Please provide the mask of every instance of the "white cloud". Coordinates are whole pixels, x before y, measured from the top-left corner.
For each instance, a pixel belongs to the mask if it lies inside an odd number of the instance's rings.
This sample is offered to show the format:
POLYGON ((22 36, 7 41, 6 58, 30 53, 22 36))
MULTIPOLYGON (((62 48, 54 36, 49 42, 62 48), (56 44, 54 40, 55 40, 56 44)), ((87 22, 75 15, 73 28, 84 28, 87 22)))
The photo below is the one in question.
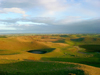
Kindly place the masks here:
POLYGON ((25 14, 25 10, 24 12, 21 8, 2 8, 4 9, 0 10, 0 13, 9 13, 10 12, 22 14, 24 17, 27 16, 29 16, 25 14))
POLYGON ((64 4, 68 1, 64 0, 38 0, 39 4, 45 8, 46 9, 43 15, 42 13, 42 16, 50 15, 54 15, 58 12, 62 12, 66 10, 69 6, 69 5, 64 4))
POLYGON ((14 8, 18 8, 22 11, 19 13, 23 13, 24 15, 22 16, 26 16, 24 12, 22 12, 23 10, 21 9, 27 10, 25 11, 31 10, 31 11, 35 8, 39 8, 40 10, 43 9, 43 11, 38 11, 42 13, 38 15, 43 17, 44 16, 52 16, 53 14, 53 17, 56 13, 65 11, 69 6, 67 3, 66 5, 67 1, 65 0, 4 0, 3 2, 2 0, 0 7, 3 8, 10 8, 8 9, 14 8))
POLYGON ((82 20, 83 20, 82 16, 88 16, 87 18, 92 16, 95 17, 93 16, 98 16, 99 11, 98 13, 98 11, 94 11, 94 9, 89 9, 91 5, 90 4, 88 9, 87 5, 85 8, 85 4, 80 3, 82 2, 86 2, 92 4, 92 3, 96 4, 96 3, 100 2, 99 0, 88 0, 82 1, 84 0, 79 1, 79 0, 78 1, 74 0, 3 0, 3 2, 1 2, 0 9, 3 9, 1 10, 0 11, 0 13, 8 13, 10 12, 22 14, 24 16, 28 16, 26 15, 27 11, 29 13, 33 13, 28 15, 31 15, 27 17, 23 19, 24 18, 19 19, 15 17, 14 18, 16 19, 9 19, 1 20, 2 22, 11 23, 15 24, 16 23, 19 21, 26 23, 24 22, 30 22, 40 24, 42 23, 50 25, 65 25, 71 23, 78 22, 82 20), (34 16, 36 15, 33 15, 37 13, 40 12, 38 15, 38 18, 32 18, 31 16, 35 17, 34 16), (62 17, 61 15, 63 15, 63 17, 63 18, 59 20, 55 20, 60 18, 57 17, 61 16, 62 17), (60 12, 64 12, 64 16, 62 13, 58 14, 60 15, 57 14, 60 12), (57 18, 52 18, 52 16, 55 17, 57 18), (46 17, 48 16, 51 18, 46 17), (56 14, 57 16, 55 16, 56 14), (72 16, 69 16, 70 15, 72 16), (66 16, 68 17, 65 17, 66 16))
POLYGON ((36 12, 40 12, 38 15, 38 17, 43 17, 47 16, 45 17, 50 16, 48 17, 53 16, 57 16, 55 15, 59 16, 59 14, 63 14, 60 12, 66 12, 66 13, 65 17, 67 14, 67 12, 73 12, 72 16, 74 13, 74 12, 81 13, 83 14, 81 15, 86 15, 86 14, 91 16, 92 14, 94 15, 98 13, 99 12, 96 12, 100 10, 96 10, 94 11, 95 8, 91 8, 92 5, 100 6, 100 0, 77 0, 79 1, 73 0, 3 0, 1 3, 0 7, 3 8, 10 8, 8 9, 13 8, 20 8, 18 9, 17 10, 21 9, 20 10, 20 13, 24 15, 22 16, 27 16, 25 13, 26 10, 26 12, 30 12, 31 10, 31 14, 32 12, 31 17, 34 13, 34 11, 36 14, 36 12), (88 3, 88 6, 85 6, 85 3, 88 3), (23 10, 24 10, 25 10, 24 12, 23 10), (34 10, 35 8, 35 11, 34 10), (39 10, 36 10, 37 9, 39 10))

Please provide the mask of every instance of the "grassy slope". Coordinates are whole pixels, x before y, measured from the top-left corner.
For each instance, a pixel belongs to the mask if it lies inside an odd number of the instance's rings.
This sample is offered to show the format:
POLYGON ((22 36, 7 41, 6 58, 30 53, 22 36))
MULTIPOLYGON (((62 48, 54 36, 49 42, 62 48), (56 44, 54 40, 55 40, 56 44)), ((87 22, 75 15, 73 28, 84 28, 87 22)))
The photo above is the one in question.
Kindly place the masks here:
MULTIPOLYGON (((100 69, 98 68, 85 65, 85 68, 84 65, 80 65, 82 67, 75 68, 67 63, 68 62, 74 62, 86 64, 98 67, 97 63, 100 64, 99 60, 100 55, 97 53, 89 53, 85 52, 84 54, 84 49, 81 49, 76 46, 72 46, 76 43, 72 41, 71 42, 69 38, 68 40, 69 42, 68 44, 64 44, 66 41, 63 40, 63 42, 58 40, 56 43, 53 43, 49 41, 51 40, 45 41, 39 42, 35 41, 36 40, 40 40, 41 39, 40 37, 37 39, 36 37, 34 41, 32 36, 22 36, 18 37, 14 37, 4 38, 0 38, 0 64, 1 62, 0 68, 0 72, 1 74, 5 74, 6 73, 11 74, 15 73, 15 74, 19 73, 20 74, 25 74, 23 73, 29 74, 29 71, 31 71, 30 74, 34 74, 33 73, 41 75, 45 73, 45 74, 49 75, 54 74, 60 74, 59 72, 63 73, 63 75, 66 73, 76 73, 77 75, 81 75, 83 69, 86 73, 87 71, 91 74, 89 75, 96 75, 96 72, 99 75, 100 72, 98 70, 100 69), (34 54, 26 52, 27 50, 38 49, 43 49, 46 48, 57 48, 53 51, 45 54, 34 54), (46 62, 43 62, 23 61, 21 61, 26 59, 31 60, 40 60, 41 58, 46 62), (60 63, 59 63, 60 61, 63 62, 64 60, 67 64, 63 65, 60 63), (94 71, 94 73, 91 73, 89 69, 90 69, 94 71), (71 71, 65 69, 69 69, 70 66, 71 67, 71 71), (35 70, 34 65, 37 68, 35 72, 34 70, 35 70), (12 67, 13 70, 10 70, 9 67, 12 67), (53 67, 54 71, 50 71, 53 67), (58 62, 56 62, 58 65, 55 64, 55 61, 58 61, 58 62), (32 65, 33 65, 33 67, 29 67, 32 65), (39 65, 41 66, 39 67, 36 66, 39 65), (43 72, 45 69, 47 70, 44 72, 43 72), (11 61, 11 60, 15 60, 16 61, 11 61), (46 60, 47 61, 49 62, 47 64, 46 60), (28 68, 25 66, 29 66, 28 68), (91 64, 89 63, 94 62, 91 64), (54 62, 50 62, 53 61, 54 61, 54 62), (37 72, 38 71, 39 69, 39 72, 37 72), (50 67, 49 65, 50 63, 50 67), (67 67, 65 67, 66 65, 67 67), (43 71, 42 70, 43 67, 43 71), (6 64, 3 64, 4 63, 6 64), (45 66, 46 65, 48 66, 45 66), (16 69, 17 68, 19 69, 16 69)), ((75 65, 74 63, 71 64, 75 65)), ((66 37, 62 38, 65 39, 65 38, 66 37)), ((76 64, 78 65, 80 64, 76 64)))
POLYGON ((97 67, 100 67, 100 53, 95 52, 98 50, 99 51, 100 51, 99 47, 100 45, 97 44, 100 44, 100 40, 98 40, 99 38, 96 40, 94 40, 94 39, 90 37, 90 40, 89 37, 87 38, 82 39, 78 38, 72 40, 74 41, 71 41, 68 37, 65 41, 66 43, 70 45, 70 46, 63 47, 59 47, 60 51, 59 49, 59 53, 62 53, 62 55, 57 57, 55 56, 56 57, 46 58, 47 57, 42 58, 43 60, 54 61, 58 61, 71 62, 80 63, 89 65, 97 67), (90 49, 88 51, 82 48, 77 47, 79 46, 73 46, 77 43, 77 45, 79 44, 83 44, 83 47, 85 43, 86 45, 87 43, 86 48, 88 45, 90 46, 92 46, 88 44, 91 44, 91 42, 93 46, 90 48, 91 47, 87 47, 90 49), (92 52, 87 52, 92 48, 94 51, 92 52), (97 50, 96 49, 97 47, 97 50))
MULTIPOLYGON (((37 75, 49 75, 53 74, 54 75, 59 75, 57 74, 62 75, 63 75, 71 73, 79 75, 84 75, 84 72, 82 70, 75 68, 78 67, 73 64, 67 64, 55 62, 47 62, 33 61, 29 61, 27 60, 25 61, 16 62, 12 61, 14 63, 4 64, 0 64, 0 75, 5 75, 3 74, 12 75, 34 75, 32 74, 37 75), (10 66, 10 70, 9 68, 10 66)), ((5 59, 4 61, 6 61, 5 59)))
MULTIPOLYGON (((66 43, 70 45, 71 46, 63 47, 58 47, 61 49, 59 50, 61 54, 62 52, 62 55, 57 57, 56 56, 52 58, 49 57, 45 58, 47 57, 42 58, 42 60, 49 61, 55 61, 68 62, 72 62, 85 64, 97 67, 100 67, 100 53, 94 53, 85 51, 85 49, 81 48, 80 48, 77 46, 72 46, 75 45, 84 44, 82 45, 87 44, 87 45, 92 44, 93 46, 93 44, 97 46, 99 43, 100 45, 100 39, 98 38, 97 37, 94 41, 94 38, 88 38, 90 37, 86 38, 83 40, 78 39, 77 41, 77 37, 75 41, 70 41, 70 40, 68 37, 67 40, 65 40, 66 43)), ((60 42, 62 41, 58 41, 56 42, 60 42)), ((97 74, 92 74, 95 75, 97 74)))
POLYGON ((29 38, 30 38, 29 36, 26 40, 25 38, 26 41, 24 41, 23 42, 24 38, 20 38, 23 40, 21 41, 21 40, 14 38, 8 38, 4 39, 6 38, 1 38, 0 41, 0 55, 1 55, 4 54, 2 55, 6 54, 4 55, 14 54, 18 54, 23 51, 31 50, 35 49, 39 49, 50 48, 47 46, 39 43, 34 40, 30 40, 29 38), (27 40, 29 39, 29 41, 27 40))

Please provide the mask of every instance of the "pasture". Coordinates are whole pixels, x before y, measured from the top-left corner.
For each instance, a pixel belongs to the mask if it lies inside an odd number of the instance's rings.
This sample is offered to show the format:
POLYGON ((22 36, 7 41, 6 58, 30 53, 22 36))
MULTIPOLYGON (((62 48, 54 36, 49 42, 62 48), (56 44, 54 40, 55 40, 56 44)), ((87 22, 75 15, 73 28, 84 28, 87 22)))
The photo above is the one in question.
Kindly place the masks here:
POLYGON ((19 35, 15 34, 17 35, 0 35, 0 75, 39 75, 66 75, 88 75, 86 74, 93 75, 100 75, 100 36, 99 34, 60 34, 38 35, 19 35))

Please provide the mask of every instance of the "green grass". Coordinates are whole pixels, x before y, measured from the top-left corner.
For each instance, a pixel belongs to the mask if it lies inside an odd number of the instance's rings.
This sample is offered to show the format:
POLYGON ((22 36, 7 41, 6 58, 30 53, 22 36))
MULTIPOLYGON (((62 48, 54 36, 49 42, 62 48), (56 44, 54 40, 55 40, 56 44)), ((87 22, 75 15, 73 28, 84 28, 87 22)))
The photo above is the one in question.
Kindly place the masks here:
POLYGON ((1 56, 8 55, 20 54, 25 52, 27 57, 27 54, 31 55, 30 56, 26 58, 22 58, 23 61, 19 60, 21 59, 19 58, 15 60, 15 57, 12 61, 12 59, 8 59, 8 60, 4 58, 6 60, 0 59, 0 75, 66 75, 64 74, 69 75, 67 74, 72 73, 78 75, 84 75, 84 73, 83 71, 76 68, 76 67, 80 67, 76 65, 63 63, 64 62, 68 62, 79 63, 88 65, 96 67, 100 67, 100 38, 100 34, 96 35, 82 34, 60 35, 60 34, 58 35, 51 35, 47 37, 47 36, 48 35, 44 36, 39 35, 37 36, 35 35, 37 37, 26 36, 25 34, 26 37, 22 36, 20 40, 15 39, 17 38, 9 39, 11 38, 0 37, 0 49, 1 47, 0 54, 1 56), (45 42, 43 44, 38 42, 38 36, 39 36, 39 39, 42 37, 45 39, 49 38, 54 39, 60 39, 57 41, 55 41, 50 44, 50 47, 48 43, 47 42, 47 46, 45 42), (26 51, 30 51, 28 50, 36 50, 47 51, 47 53, 45 54, 39 55, 41 54, 31 54, 26 51), (32 57, 34 58, 32 60, 36 59, 35 58, 35 57, 39 57, 42 59, 39 61, 34 61, 28 60, 28 59, 32 57), (67 45, 58 45, 55 43, 60 43, 69 44, 67 45), (27 59, 27 60, 23 60, 26 59, 27 59), (23 40, 24 38, 24 42, 23 40), (26 42, 25 40, 26 38, 26 42), (27 41, 28 40, 30 41, 27 41), (13 61, 14 60, 16 61, 13 61))
POLYGON ((57 63, 55 62, 45 62, 31 61, 22 61, 20 62, 5 64, 0 64, 0 75, 66 75, 64 74, 69 75, 67 74, 72 73, 78 75, 84 75, 84 72, 81 70, 74 68, 78 66, 70 64, 57 63))
POLYGON ((100 58, 62 58, 58 57, 60 58, 43 58, 40 60, 49 61, 56 61, 67 62, 71 62, 84 64, 97 67, 100 67, 100 58))

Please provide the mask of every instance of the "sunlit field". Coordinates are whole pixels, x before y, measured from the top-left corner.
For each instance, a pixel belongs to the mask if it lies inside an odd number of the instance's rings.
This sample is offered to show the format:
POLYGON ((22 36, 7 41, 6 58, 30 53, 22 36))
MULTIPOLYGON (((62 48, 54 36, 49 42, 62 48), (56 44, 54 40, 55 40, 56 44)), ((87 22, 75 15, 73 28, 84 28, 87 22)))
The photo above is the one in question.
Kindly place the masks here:
POLYGON ((0 35, 0 75, 100 75, 100 34, 43 34, 39 35, 33 34, 15 34, 11 35, 0 35))

